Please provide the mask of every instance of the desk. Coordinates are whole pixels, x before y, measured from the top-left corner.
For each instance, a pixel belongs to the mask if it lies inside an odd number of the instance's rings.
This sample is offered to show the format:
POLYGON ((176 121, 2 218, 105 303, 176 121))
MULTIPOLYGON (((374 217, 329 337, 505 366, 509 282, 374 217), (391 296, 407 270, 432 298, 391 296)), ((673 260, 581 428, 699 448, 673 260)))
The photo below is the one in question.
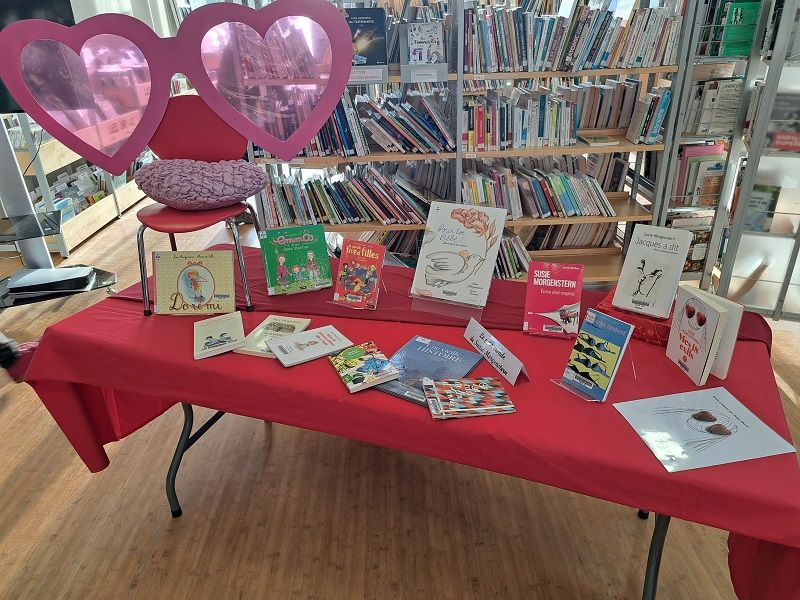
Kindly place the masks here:
MULTIPOLYGON (((324 359, 288 369, 273 361, 231 353, 197 362, 191 356, 194 317, 143 317, 135 288, 101 302, 47 329, 26 377, 90 470, 99 471, 109 464, 102 445, 123 438, 179 402, 310 429, 502 473, 630 506, 729 530, 731 576, 741 599, 800 599, 800 499, 800 467, 792 454, 669 475, 610 403, 695 389, 693 385, 665 355, 663 348, 632 340, 637 379, 626 356, 606 404, 586 403, 548 381, 562 373, 573 342, 527 336, 520 331, 524 288, 513 282, 494 281, 483 321, 510 350, 523 359, 533 380, 506 387, 518 410, 515 414, 435 423, 423 408, 371 389, 350 395, 324 359), (750 560, 758 547, 769 552, 767 561, 750 560)), ((379 310, 372 313, 355 312, 327 303, 331 289, 275 299, 266 295, 258 250, 245 249, 248 276, 252 278, 255 313, 242 314, 248 332, 271 311, 311 315, 313 328, 330 323, 355 342, 371 339, 389 354, 417 334, 464 347, 463 322, 410 310, 407 294, 412 276, 409 269, 386 268, 379 310)), ((751 340, 739 340, 725 387, 780 435, 790 439, 769 359, 767 344, 748 333, 766 325, 756 317, 747 317, 742 332, 751 340)), ((480 364, 474 375, 494 375, 487 363, 480 364)), ((595 305, 601 296, 586 291, 584 304, 595 305)), ((722 384, 710 376, 708 387, 722 384)))

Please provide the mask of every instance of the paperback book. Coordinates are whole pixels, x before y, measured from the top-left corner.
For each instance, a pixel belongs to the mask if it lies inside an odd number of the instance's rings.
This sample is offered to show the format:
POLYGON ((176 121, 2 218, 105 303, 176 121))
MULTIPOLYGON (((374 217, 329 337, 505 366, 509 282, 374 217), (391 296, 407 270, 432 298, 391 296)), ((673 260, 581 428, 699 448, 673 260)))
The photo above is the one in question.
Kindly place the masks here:
POLYGON ((350 28, 353 41, 353 67, 374 66, 382 66, 387 64, 386 17, 385 8, 345 8, 345 18, 350 28))
POLYGON ((523 326, 523 331, 529 334, 557 337, 576 337, 578 330, 582 285, 583 265, 577 264, 547 263, 531 261, 529 268, 523 326))
POLYGON ((340 377, 347 388, 352 393, 389 381, 399 378, 399 372, 373 342, 366 342, 361 344, 349 347, 328 357, 340 377))
POLYGON ((744 227, 744 231, 769 233, 770 232, 774 216, 781 191, 781 186, 759 184, 755 184, 747 202, 744 227))
POLYGON ((155 314, 187 315, 229 313, 235 311, 235 294, 233 260, 233 251, 155 251, 153 255, 155 314))
POLYGON ((441 64, 445 62, 444 36, 443 22, 416 23, 409 23, 407 31, 408 40, 409 64, 441 64))
POLYGON ((333 286, 323 225, 270 229, 259 233, 261 249, 264 262, 268 291, 269 295, 289 294, 314 290, 333 286))
POLYGON ((633 331, 633 326, 629 324, 592 309, 588 309, 561 381, 562 385, 577 391, 581 397, 601 402, 606 400, 633 331))
POLYGON ((276 358, 275 354, 270 350, 267 343, 272 340, 303 331, 307 328, 312 319, 291 317, 276 315, 270 315, 253 330, 245 337, 245 344, 234 352, 268 358, 276 358))
POLYGON ((482 377, 474 379, 456 379, 434 380, 427 378, 423 378, 421 383, 423 388, 430 413, 435 420, 513 413, 516 409, 504 389, 500 380, 492 377, 482 377))
POLYGON ((386 246, 348 239, 344 239, 342 243, 339 266, 333 298, 333 302, 347 307, 354 308, 376 310, 380 288, 380 279, 386 251, 386 246))
POLYGON ((267 348, 274 353, 283 366, 288 367, 307 362, 337 352, 353 345, 351 341, 344 336, 330 325, 289 335, 273 340, 267 340, 267 348))
POLYGON ((435 380, 456 379, 467 377, 482 359, 479 353, 420 336, 414 336, 389 359, 400 375, 398 379, 376 386, 382 391, 423 406, 427 406, 421 382, 424 377, 435 380))
POLYGON ((201 359, 232 351, 244 345, 245 338, 241 313, 237 311, 194 322, 194 359, 201 359))

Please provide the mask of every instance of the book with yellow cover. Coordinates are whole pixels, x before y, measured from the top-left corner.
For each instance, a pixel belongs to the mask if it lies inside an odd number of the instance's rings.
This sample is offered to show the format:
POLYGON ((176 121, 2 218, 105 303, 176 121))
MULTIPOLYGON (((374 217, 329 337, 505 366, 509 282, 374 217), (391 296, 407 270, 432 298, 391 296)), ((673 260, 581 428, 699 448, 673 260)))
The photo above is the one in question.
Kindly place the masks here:
POLYGON ((233 251, 153 251, 154 291, 154 314, 187 315, 229 313, 235 311, 235 295, 233 257, 233 251))

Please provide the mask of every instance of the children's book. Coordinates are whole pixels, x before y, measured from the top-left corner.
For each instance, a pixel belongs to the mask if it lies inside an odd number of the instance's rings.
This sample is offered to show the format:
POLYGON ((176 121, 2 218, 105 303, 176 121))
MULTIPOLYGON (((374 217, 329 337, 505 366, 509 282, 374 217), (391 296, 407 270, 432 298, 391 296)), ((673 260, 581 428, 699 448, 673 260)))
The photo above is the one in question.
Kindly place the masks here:
POLYGON ((348 239, 343 239, 338 272, 334 291, 333 302, 353 308, 376 310, 380 288, 380 280, 386 249, 383 245, 348 239))
POLYGON ((268 295, 290 294, 314 290, 333 286, 323 225, 306 226, 270 229, 259 233, 260 243, 265 266, 268 295))
POLYGON ((665 319, 671 310, 676 291, 693 238, 692 231, 639 224, 635 227, 612 302, 613 306, 665 319))
POLYGON ((466 305, 482 307, 486 304, 494 266, 497 260, 501 236, 507 213, 506 209, 477 206, 461 206, 444 202, 432 202, 422 243, 412 286, 412 295, 444 300, 466 305))
POLYGON ((238 353, 270 358, 277 358, 269 348, 266 342, 306 330, 312 319, 291 317, 276 315, 270 315, 245 337, 245 344, 234 351, 238 353))
POLYGON ((483 377, 472 379, 456 379, 434 380, 424 377, 421 382, 431 415, 435 419, 445 419, 513 413, 516 409, 504 389, 499 379, 491 377, 483 377))
POLYGON ((529 267, 523 326, 523 331, 529 334, 559 337, 575 337, 578 331, 582 285, 583 265, 577 264, 547 263, 531 261, 529 267))
POLYGON ((340 377, 348 389, 352 393, 399 378, 399 372, 373 342, 366 342, 361 344, 349 347, 328 357, 340 377))
POLYGON ((588 309, 578 335, 568 363, 562 378, 562 384, 579 391, 579 395, 601 402, 605 401, 617 372, 634 327, 627 323, 592 309, 588 309))
POLYGON ((427 406, 421 383, 422 378, 426 377, 435 380, 455 379, 466 377, 475 368, 482 358, 479 353, 457 347, 420 336, 414 336, 389 359, 399 373, 399 379, 376 386, 379 390, 420 405, 427 406))
POLYGON ((781 187, 773 185, 755 184, 747 202, 746 213, 744 217, 744 230, 750 232, 761 232, 768 233, 771 229, 773 219, 781 191, 781 187))
POLYGON ((289 335, 266 342, 269 350, 274 353, 283 366, 288 367, 310 361, 339 351, 354 344, 331 325, 289 335))
POLYGON ((241 347, 245 342, 245 338, 241 313, 237 311, 198 321, 194 323, 194 356, 195 360, 222 354, 241 347))
POLYGON ((423 23, 409 23, 407 32, 409 56, 409 64, 445 64, 445 57, 443 25, 441 21, 423 23))
POLYGON ((159 251, 153 252, 154 292, 154 314, 188 315, 226 313, 235 311, 235 294, 233 260, 233 251, 159 251))
POLYGON ((350 28, 353 40, 353 65, 358 67, 387 65, 386 14, 384 8, 345 8, 345 18, 350 28))

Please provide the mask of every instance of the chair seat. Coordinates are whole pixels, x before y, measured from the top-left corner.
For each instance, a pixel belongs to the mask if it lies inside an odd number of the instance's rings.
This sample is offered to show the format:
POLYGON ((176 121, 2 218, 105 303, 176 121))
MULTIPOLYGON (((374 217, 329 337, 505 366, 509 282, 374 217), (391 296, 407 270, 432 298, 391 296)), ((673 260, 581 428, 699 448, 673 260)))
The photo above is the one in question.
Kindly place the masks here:
POLYGON ((232 217, 237 217, 247 210, 247 206, 244 202, 225 207, 207 210, 187 211, 174 209, 157 203, 145 207, 137 212, 137 217, 147 228, 164 233, 186 233, 201 230, 232 217))

